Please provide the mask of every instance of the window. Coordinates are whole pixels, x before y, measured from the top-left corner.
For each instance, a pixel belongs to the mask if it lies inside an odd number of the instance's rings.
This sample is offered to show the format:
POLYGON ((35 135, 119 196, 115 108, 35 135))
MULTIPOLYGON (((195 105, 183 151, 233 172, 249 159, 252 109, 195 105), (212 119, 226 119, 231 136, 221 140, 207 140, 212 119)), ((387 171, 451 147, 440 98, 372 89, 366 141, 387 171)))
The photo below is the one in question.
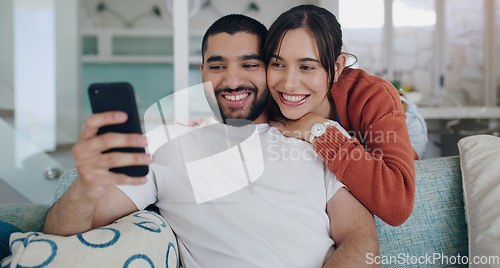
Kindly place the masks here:
POLYGON ((400 87, 408 91, 413 90, 428 92, 432 92, 433 86, 433 77, 434 70, 433 66, 434 44, 434 40, 436 25, 436 16, 434 4, 434 0, 422 0, 418 1, 406 0, 393 0, 393 37, 392 63, 392 74, 387 74, 387 78, 400 83, 400 87))
POLYGON ((422 92, 427 96, 425 104, 445 105, 449 102, 472 106, 493 105, 500 105, 500 42, 500 0, 462 0, 458 1, 436 0, 379 0, 375 1, 365 0, 338 0, 339 18, 343 31, 344 51, 357 55, 358 61, 354 67, 362 68, 369 72, 383 77, 406 90, 414 90, 422 92), (487 36, 493 36, 494 40, 489 40, 487 36))
MULTIPOLYGON (((358 58, 358 62, 353 67, 361 68, 371 73, 379 73, 384 68, 383 64, 384 60, 381 52, 382 50, 384 15, 384 4, 383 0, 339 0, 339 19, 342 29, 344 46, 343 51, 353 54, 358 58), (367 7, 361 9, 360 6, 367 7)), ((348 65, 352 64, 353 60, 349 59, 348 65)))

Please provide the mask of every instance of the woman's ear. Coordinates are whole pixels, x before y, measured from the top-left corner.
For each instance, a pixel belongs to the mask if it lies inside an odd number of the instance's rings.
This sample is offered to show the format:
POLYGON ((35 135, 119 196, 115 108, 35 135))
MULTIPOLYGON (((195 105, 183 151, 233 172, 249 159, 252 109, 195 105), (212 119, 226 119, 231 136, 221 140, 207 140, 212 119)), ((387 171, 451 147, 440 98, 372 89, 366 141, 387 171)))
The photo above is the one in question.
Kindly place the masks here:
POLYGON ((335 64, 335 71, 334 82, 337 82, 339 77, 343 70, 345 66, 347 59, 345 54, 341 53, 337 58, 335 64))

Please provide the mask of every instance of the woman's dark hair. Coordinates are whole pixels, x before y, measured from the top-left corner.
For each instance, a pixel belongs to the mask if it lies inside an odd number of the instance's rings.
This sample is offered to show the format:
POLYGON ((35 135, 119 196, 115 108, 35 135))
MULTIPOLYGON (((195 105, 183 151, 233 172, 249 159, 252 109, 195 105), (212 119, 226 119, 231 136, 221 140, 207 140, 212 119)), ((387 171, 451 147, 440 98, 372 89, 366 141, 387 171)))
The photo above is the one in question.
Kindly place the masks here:
POLYGON ((301 5, 293 8, 280 15, 274 22, 269 29, 264 49, 264 56, 267 64, 277 48, 279 54, 281 43, 285 34, 290 30, 300 28, 304 28, 308 29, 314 34, 321 64, 329 74, 329 88, 332 88, 334 82, 335 64, 336 60, 341 53, 342 45, 342 34, 341 27, 335 16, 326 9, 312 5, 301 5))

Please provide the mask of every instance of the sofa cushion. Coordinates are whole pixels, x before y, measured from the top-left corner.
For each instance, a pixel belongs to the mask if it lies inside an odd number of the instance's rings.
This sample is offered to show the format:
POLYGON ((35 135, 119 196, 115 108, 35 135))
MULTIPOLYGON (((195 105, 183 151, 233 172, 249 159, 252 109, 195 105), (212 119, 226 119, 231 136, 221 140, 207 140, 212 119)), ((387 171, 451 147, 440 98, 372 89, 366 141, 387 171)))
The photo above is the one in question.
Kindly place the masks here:
POLYGON ((56 191, 55 191, 52 204, 53 204, 58 201, 73 183, 76 179, 78 175, 77 170, 75 169, 70 169, 61 175, 56 191))
POLYGON ((452 267, 453 256, 467 256, 467 233, 462 196, 462 189, 459 157, 443 157, 434 159, 415 161, 416 173, 416 193, 413 213, 403 225, 397 227, 393 227, 376 218, 380 243, 381 258, 377 259, 368 257, 368 261, 375 261, 384 263, 391 267, 427 267, 436 264, 440 267, 452 267), (445 257, 448 257, 448 263, 446 263, 445 257))
POLYGON ((23 233, 13 233, 10 238, 10 247, 13 255, 0 262, 0 267, 138 267, 178 267, 179 263, 177 241, 166 220, 156 213, 148 211, 139 211, 120 219, 114 223, 104 227, 88 231, 84 233, 66 237, 33 232, 23 233))
POLYGON ((19 228, 23 232, 36 231, 42 231, 44 218, 47 211, 49 207, 48 205, 35 204, 27 203, 16 203, 14 204, 4 204, 0 205, 0 220, 11 224, 19 228))
POLYGON ((461 139, 458 144, 461 158, 461 165, 463 177, 464 198, 466 211, 466 217, 468 225, 469 245, 470 255, 481 258, 492 267, 498 267, 500 252, 500 208, 499 204, 500 200, 500 137, 485 135, 479 135, 475 136, 471 136, 461 139), (496 257, 496 264, 491 260, 486 259, 490 257, 496 257))
POLYGON ((21 230, 13 225, 6 222, 0 221, 0 260, 10 255, 9 242, 10 235, 15 232, 21 232, 21 230))

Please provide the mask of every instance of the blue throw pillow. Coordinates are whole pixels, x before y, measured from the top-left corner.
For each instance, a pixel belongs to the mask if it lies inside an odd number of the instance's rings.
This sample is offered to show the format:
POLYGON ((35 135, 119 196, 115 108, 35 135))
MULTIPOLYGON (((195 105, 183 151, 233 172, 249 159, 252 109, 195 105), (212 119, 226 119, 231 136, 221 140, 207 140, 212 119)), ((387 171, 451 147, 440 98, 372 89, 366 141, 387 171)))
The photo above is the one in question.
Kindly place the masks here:
POLYGON ((15 232, 21 232, 21 230, 13 225, 2 221, 0 221, 0 260, 1 260, 6 257, 11 255, 11 253, 9 247, 9 239, 11 234, 15 232))

